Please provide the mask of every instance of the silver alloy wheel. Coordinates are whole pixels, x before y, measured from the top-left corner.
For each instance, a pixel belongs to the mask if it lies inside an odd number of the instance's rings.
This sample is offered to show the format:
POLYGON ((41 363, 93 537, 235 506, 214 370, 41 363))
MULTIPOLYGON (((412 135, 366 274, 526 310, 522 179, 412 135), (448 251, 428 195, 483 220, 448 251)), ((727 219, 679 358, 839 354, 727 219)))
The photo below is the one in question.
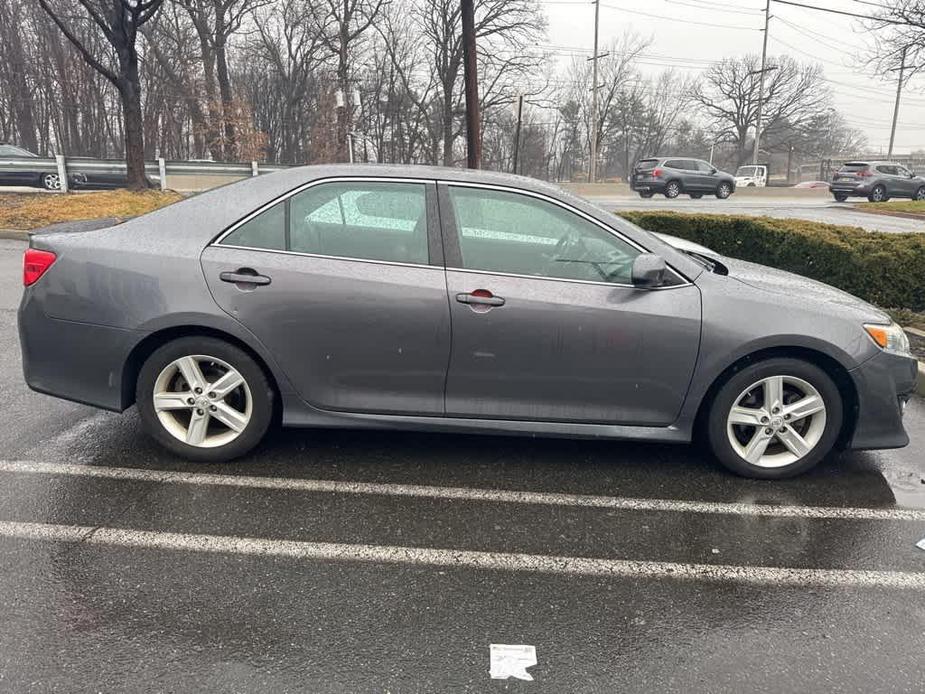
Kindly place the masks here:
POLYGON ((718 197, 722 199, 728 198, 731 193, 731 187, 726 183, 720 184, 719 190, 718 197))
POLYGON ((672 181, 667 185, 666 190, 666 196, 670 198, 676 198, 680 193, 680 185, 676 182, 672 181))
POLYGON ((916 200, 925 200, 925 186, 917 188, 914 198, 916 200))
POLYGON ((42 180, 43 186, 48 190, 59 190, 61 187, 61 182, 58 175, 53 173, 43 174, 42 180))
POLYGON ((885 193, 885 189, 881 186, 877 185, 871 192, 871 197, 874 202, 880 202, 884 200, 886 196, 885 193))
POLYGON ((729 441, 736 453, 749 464, 764 468, 778 468, 796 463, 812 451, 822 438, 826 424, 826 409, 824 400, 818 390, 805 380, 793 376, 779 375, 763 379, 751 385, 737 397, 727 417, 727 433, 729 441))
POLYGON ((153 390, 153 405, 160 423, 172 436, 189 445, 204 448, 212 448, 228 444, 239 436, 250 421, 253 409, 253 398, 244 377, 228 363, 220 359, 204 355, 189 355, 175 360, 166 366, 156 379, 153 390))

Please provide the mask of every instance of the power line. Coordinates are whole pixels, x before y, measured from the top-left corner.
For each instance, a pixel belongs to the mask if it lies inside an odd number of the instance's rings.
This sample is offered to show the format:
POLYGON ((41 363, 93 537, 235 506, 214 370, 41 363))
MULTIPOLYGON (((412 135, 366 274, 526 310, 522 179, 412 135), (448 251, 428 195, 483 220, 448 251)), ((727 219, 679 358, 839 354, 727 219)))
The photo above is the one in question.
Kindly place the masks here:
POLYGON ((910 23, 898 20, 889 19, 871 15, 865 15, 847 11, 821 7, 802 3, 791 0, 773 0, 771 1, 780 4, 798 7, 811 10, 876 21, 884 23, 905 26, 915 26, 910 23))
POLYGON ((739 25, 733 25, 705 22, 661 15, 644 12, 636 10, 632 10, 619 6, 601 3, 602 5, 610 9, 614 9, 628 13, 666 21, 672 21, 711 27, 729 29, 752 31, 758 31, 758 28, 739 25))

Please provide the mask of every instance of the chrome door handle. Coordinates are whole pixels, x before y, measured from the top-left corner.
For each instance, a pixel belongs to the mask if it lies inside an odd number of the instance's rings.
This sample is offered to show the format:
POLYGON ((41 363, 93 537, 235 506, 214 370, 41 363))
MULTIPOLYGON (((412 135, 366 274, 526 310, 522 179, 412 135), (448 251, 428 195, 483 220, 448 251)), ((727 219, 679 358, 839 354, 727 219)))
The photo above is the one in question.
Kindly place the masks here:
POLYGON ((475 292, 469 293, 460 293, 456 295, 456 300, 461 303, 473 305, 498 306, 502 306, 506 303, 504 298, 495 296, 486 290, 476 290, 475 292))
POLYGON ((259 274, 255 271, 249 268, 242 268, 234 272, 226 271, 219 274, 221 281, 238 284, 269 285, 271 282, 271 278, 267 276, 259 274))

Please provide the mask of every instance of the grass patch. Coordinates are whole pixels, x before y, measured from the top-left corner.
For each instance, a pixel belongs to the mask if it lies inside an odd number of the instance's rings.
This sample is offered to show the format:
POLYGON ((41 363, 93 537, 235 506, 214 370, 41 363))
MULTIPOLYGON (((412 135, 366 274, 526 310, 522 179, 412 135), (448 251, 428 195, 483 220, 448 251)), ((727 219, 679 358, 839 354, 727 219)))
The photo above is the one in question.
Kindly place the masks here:
POLYGON ((127 218, 141 215, 182 199, 183 195, 170 191, 154 191, 132 192, 125 190, 66 194, 45 194, 23 193, 0 194, 0 229, 10 229, 29 230, 57 223, 114 217, 127 218))
POLYGON ((891 213, 899 213, 920 215, 925 219, 925 201, 921 201, 905 199, 906 200, 896 200, 878 203, 865 202, 856 204, 855 206, 864 210, 882 213, 886 214, 891 213))

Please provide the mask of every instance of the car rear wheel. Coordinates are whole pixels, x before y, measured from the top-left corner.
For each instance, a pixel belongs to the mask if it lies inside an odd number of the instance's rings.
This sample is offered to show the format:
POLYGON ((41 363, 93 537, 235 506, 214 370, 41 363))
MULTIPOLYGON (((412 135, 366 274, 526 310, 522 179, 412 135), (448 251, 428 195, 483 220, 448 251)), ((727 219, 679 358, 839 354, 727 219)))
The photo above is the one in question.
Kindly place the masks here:
POLYGON ((834 199, 838 202, 844 202, 847 200, 848 196, 844 194, 834 194, 834 199))
POLYGON ((681 184, 677 181, 671 181, 666 184, 664 193, 665 197, 671 199, 677 198, 681 191, 681 184))
POLYGON ((882 185, 878 185, 873 188, 868 196, 868 200, 871 202, 884 202, 889 199, 887 195, 886 188, 882 185))
POLYGON ((732 191, 731 185, 727 182, 721 182, 717 188, 716 193, 716 197, 720 199, 727 199, 731 195, 732 191))
POLYGON ((925 200, 925 186, 921 186, 914 192, 913 199, 918 201, 925 200))
POLYGON ((273 391, 261 367, 244 351, 224 341, 206 337, 188 337, 175 340, 157 349, 144 364, 137 380, 136 401, 144 426, 151 436, 170 451, 186 459, 204 462, 226 461, 245 454, 260 442, 269 427, 273 412, 273 391))
POLYGON ((58 173, 44 173, 41 178, 42 185, 45 190, 54 191, 61 189, 61 182, 58 173))
POLYGON ((762 479, 780 479, 796 475, 813 467, 833 449, 843 423, 843 405, 837 386, 823 370, 809 362, 790 358, 774 358, 752 364, 739 371, 721 386, 712 403, 707 422, 709 444, 716 458, 729 469, 743 476, 762 479))

